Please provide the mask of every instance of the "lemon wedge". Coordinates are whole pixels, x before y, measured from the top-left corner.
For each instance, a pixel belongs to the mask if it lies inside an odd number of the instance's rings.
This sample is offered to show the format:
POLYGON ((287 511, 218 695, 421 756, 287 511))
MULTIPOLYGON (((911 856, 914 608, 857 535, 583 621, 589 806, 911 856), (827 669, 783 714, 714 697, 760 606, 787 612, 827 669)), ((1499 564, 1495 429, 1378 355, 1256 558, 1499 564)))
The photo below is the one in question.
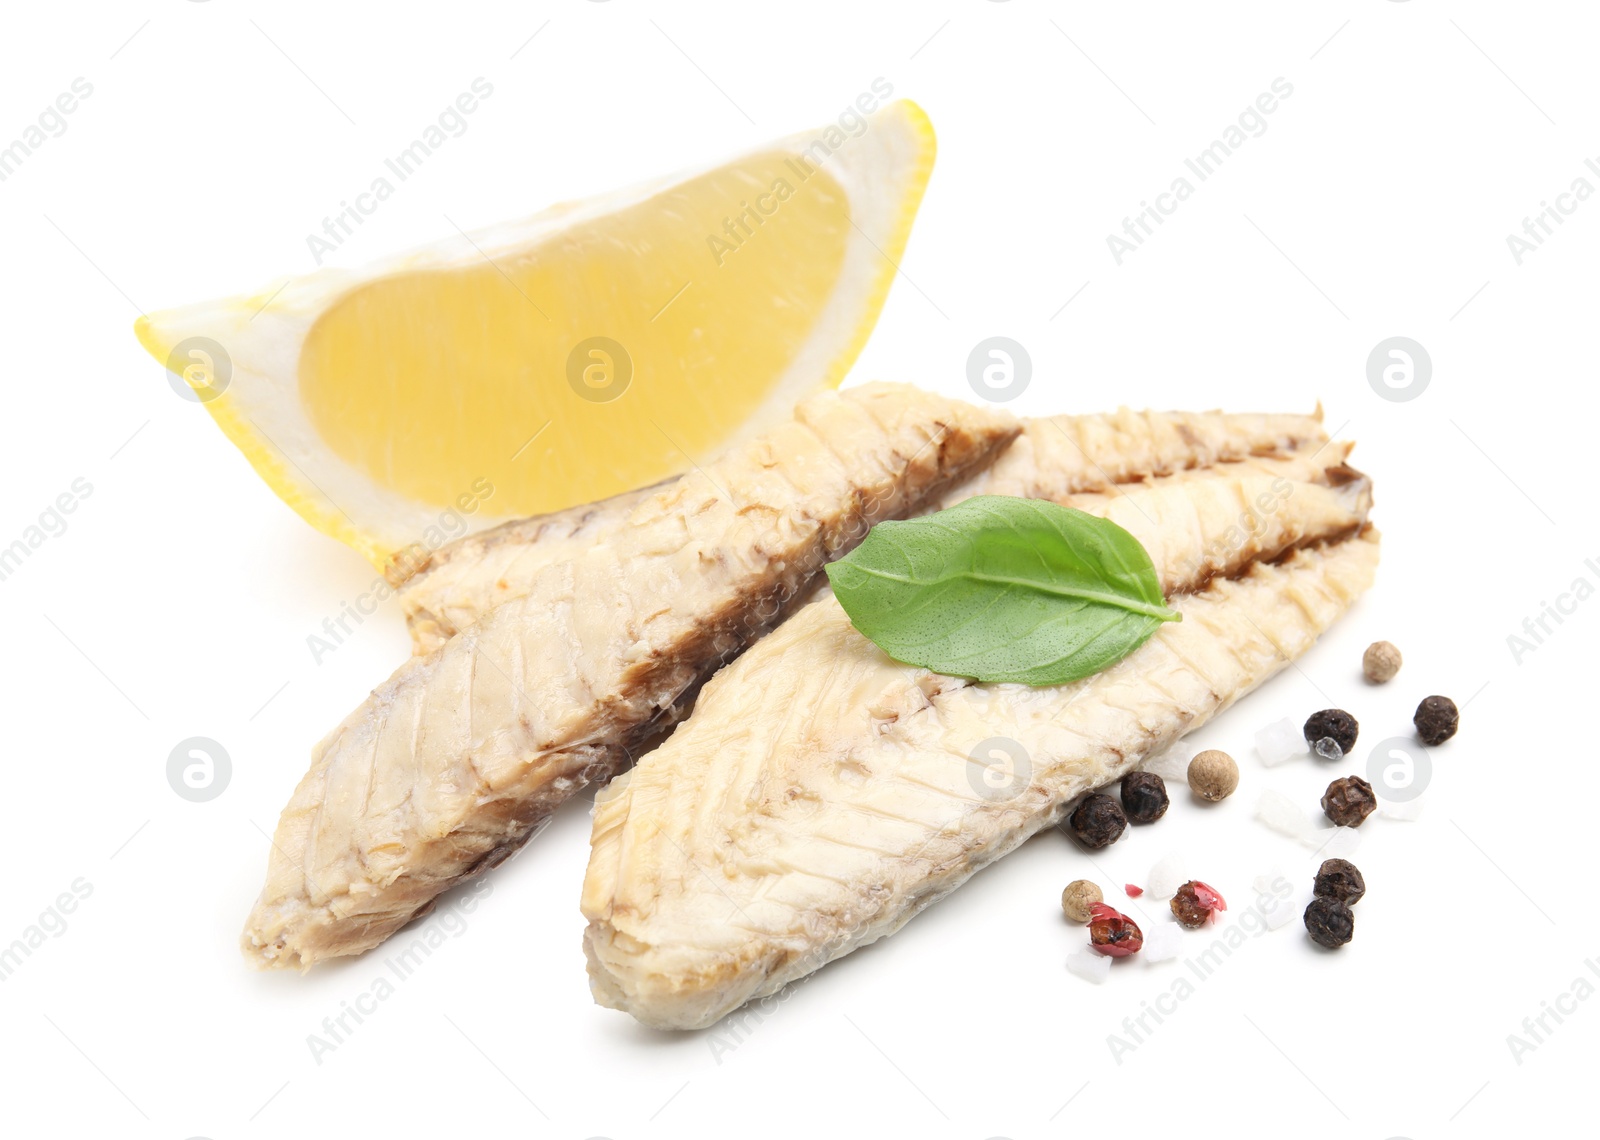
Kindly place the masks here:
POLYGON ((393 577, 398 560, 470 531, 607 497, 670 477, 788 416, 796 400, 817 387, 837 385, 864 345, 890 287, 933 164, 932 125, 917 105, 901 100, 759 148, 725 163, 469 234, 458 231, 432 246, 359 269, 324 269, 260 292, 148 315, 136 322, 138 340, 169 369, 179 393, 200 401, 274 491, 313 525, 353 547, 393 577))

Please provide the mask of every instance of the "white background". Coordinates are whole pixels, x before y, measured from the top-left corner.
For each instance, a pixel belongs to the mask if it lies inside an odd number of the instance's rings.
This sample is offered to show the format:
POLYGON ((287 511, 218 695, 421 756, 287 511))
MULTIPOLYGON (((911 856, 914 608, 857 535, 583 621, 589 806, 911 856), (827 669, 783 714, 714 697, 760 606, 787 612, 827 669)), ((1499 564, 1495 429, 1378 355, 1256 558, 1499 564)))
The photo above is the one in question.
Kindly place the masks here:
POLYGON ((151 3, 11 6, 4 20, 0 138, 9 142, 80 75, 94 93, 0 188, 0 299, 7 365, 0 546, 81 476, 94 486, 69 523, 0 586, 9 652, 0 945, 20 935, 79 877, 93 892, 0 988, 0 1109, 7 1134, 145 1137, 498 1133, 545 1136, 908 1134, 951 1137, 1261 1133, 1368 1137, 1492 1136, 1590 1103, 1600 1001, 1587 1000, 1519 1064, 1506 1040, 1600 956, 1593 898, 1594 655, 1600 601, 1588 600, 1518 665, 1506 639, 1600 557, 1589 483, 1598 202, 1585 203, 1519 267, 1505 240, 1600 155, 1594 12, 1588 6, 1391 3, 1097 6, 1037 3, 480 5, 151 3), (351 264, 468 228, 704 161, 832 118, 878 75, 926 107, 940 135, 939 160, 896 287, 851 380, 895 378, 962 395, 966 355, 980 338, 1006 334, 1028 347, 1036 372, 1017 409, 1041 413, 1139 406, 1307 411, 1320 399, 1376 481, 1385 556, 1375 591, 1312 655, 1201 734, 1239 757, 1245 781, 1231 802, 1203 809, 1180 793, 1168 817, 1091 862, 1058 833, 1042 836, 886 941, 822 971, 728 1051, 724 1034, 657 1035, 589 1001, 576 900, 587 851, 587 805, 575 804, 493 883, 465 927, 319 1066, 305 1040, 384 969, 374 957, 298 975, 249 972, 235 948, 278 814, 316 741, 408 652, 393 604, 318 667, 305 637, 373 581, 370 566, 290 513, 133 341, 137 313, 249 288, 314 266, 304 239, 479 75, 495 96, 333 259, 351 264), (1369 820, 1357 858, 1370 883, 1355 941, 1338 955, 1316 952, 1297 925, 1250 941, 1119 1065, 1106 1040, 1185 970, 1129 961, 1097 988, 1063 970, 1082 933, 1061 923, 1057 893, 1073 877, 1133 883, 1176 847, 1243 912, 1254 876, 1280 866, 1306 892, 1310 853, 1251 820, 1256 797, 1272 787, 1312 807, 1332 772, 1305 759, 1269 772, 1249 748, 1261 724, 1339 703, 1362 719, 1362 746, 1405 732, 1416 700, 1435 691, 1467 703, 1460 737, 1440 750, 1420 821, 1369 820), (1105 240, 1280 76, 1295 90, 1255 137, 1119 267, 1105 240), (164 777, 173 744, 195 734, 222 741, 234 760, 232 784, 209 804, 180 800, 164 777), (1420 340, 1434 361, 1430 388, 1408 404, 1380 399, 1365 379, 1368 352, 1393 334, 1420 340), (1359 680, 1360 649, 1381 636, 1404 648, 1405 670, 1384 690, 1359 680))

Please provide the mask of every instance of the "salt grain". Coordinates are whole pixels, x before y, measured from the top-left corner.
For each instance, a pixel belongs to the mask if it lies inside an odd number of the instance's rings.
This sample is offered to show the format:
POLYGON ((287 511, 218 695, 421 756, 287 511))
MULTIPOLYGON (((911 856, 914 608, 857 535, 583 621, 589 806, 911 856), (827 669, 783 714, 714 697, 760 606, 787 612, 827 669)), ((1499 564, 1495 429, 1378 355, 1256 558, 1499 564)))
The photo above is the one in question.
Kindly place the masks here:
POLYGON ((1275 766, 1305 752, 1306 747, 1301 727, 1288 717, 1263 727, 1254 736, 1256 751, 1263 764, 1269 767, 1275 766))
POLYGON ((1258 905, 1269 930, 1278 930, 1294 921, 1299 910, 1292 899, 1283 899, 1271 897, 1261 901, 1258 905))
POLYGON ((1268 930, 1278 930, 1294 922, 1304 908, 1304 900, 1296 897, 1298 893, 1291 884, 1291 876, 1280 866, 1274 866, 1269 872, 1256 878, 1253 883, 1256 893, 1254 906, 1261 916, 1268 930))
POLYGON ((1178 957, 1182 949, 1183 931, 1175 922, 1161 922, 1147 925, 1144 929, 1144 941, 1140 954, 1151 963, 1166 961, 1178 957))
POLYGON ((1068 971, 1092 983, 1101 984, 1109 977, 1111 966, 1111 958, 1085 947, 1065 958, 1065 964, 1068 971))
POLYGON ((1344 758, 1345 753, 1338 741, 1331 737, 1322 737, 1312 746, 1317 755, 1328 761, 1338 761, 1344 758))
POLYGON ((1287 880, 1288 876, 1279 867, 1275 867, 1265 874, 1257 876, 1252 882, 1252 887, 1258 896, 1272 896, 1277 882, 1281 880, 1287 880))
POLYGON ((1357 829, 1349 827, 1334 827, 1332 828, 1318 829, 1312 833, 1315 843, 1308 841, 1308 846, 1312 846, 1322 858, 1349 858, 1358 850, 1361 842, 1361 834, 1357 829))
POLYGON ((1156 899, 1169 900, 1176 894, 1178 888, 1191 877, 1186 874, 1187 860, 1181 852, 1171 852, 1156 863, 1148 874, 1145 887, 1146 893, 1156 899))
POLYGON ((1280 792, 1269 789, 1261 794, 1256 807, 1256 818, 1272 829, 1286 836, 1305 842, 1307 836, 1314 830, 1308 814, 1298 805, 1280 792))

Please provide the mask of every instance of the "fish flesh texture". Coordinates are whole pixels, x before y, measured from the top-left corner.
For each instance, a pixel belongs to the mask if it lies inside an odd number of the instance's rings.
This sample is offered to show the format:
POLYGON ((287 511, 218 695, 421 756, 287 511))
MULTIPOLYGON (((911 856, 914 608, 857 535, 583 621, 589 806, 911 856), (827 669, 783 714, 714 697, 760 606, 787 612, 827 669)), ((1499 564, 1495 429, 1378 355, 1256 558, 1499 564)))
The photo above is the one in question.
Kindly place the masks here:
POLYGON ((794 419, 638 502, 620 526, 538 571, 525 595, 497 607, 431 653, 413 657, 320 743, 274 834, 265 886, 245 928, 243 950, 254 964, 308 966, 321 958, 364 952, 425 911, 450 886, 511 856, 560 802, 592 783, 606 781, 678 714, 701 681, 781 617, 787 605, 813 588, 826 562, 852 548, 875 522, 904 516, 989 464, 1021 429, 1013 417, 898 385, 877 384, 812 396, 797 407, 794 419))
POLYGON ((662 488, 658 485, 546 515, 516 520, 465 536, 411 561, 396 560, 386 574, 397 591, 416 654, 429 653, 500 603, 524 596, 541 568, 576 556, 621 526, 642 501, 662 488))
POLYGON ((1303 653, 1371 584, 1378 557, 1378 533, 1365 521, 1371 500, 1369 480, 1344 465, 1345 444, 1320 455, 1232 464, 1155 479, 1142 486, 1061 500, 1124 525, 1148 549, 1170 603, 1183 614, 1118 663, 1082 681, 1051 687, 980 683, 894 662, 858 633, 832 596, 811 603, 706 684, 692 713, 666 742, 596 797, 590 859, 582 899, 585 951, 595 1000, 659 1029, 698 1029, 889 933, 1033 834, 1056 823, 1079 797, 1120 777, 1212 717, 1303 653), (999 755, 1009 776, 997 787, 988 773, 999 755))
POLYGON ((978 473, 1003 465, 1006 489, 1109 487, 1163 470, 1268 453, 1332 457, 1318 418, 1134 413, 1033 421, 1021 430, 1021 452, 994 460, 1020 431, 1011 418, 893 385, 872 385, 802 403, 794 425, 661 488, 475 535, 431 560, 427 576, 456 567, 481 584, 483 560, 514 552, 520 593, 484 610, 395 674, 314 751, 312 766, 279 823, 264 889, 243 936, 246 955, 260 965, 308 965, 323 957, 363 952, 424 911, 450 884, 502 861, 566 798, 612 775, 682 715, 700 682, 815 589, 823 562, 848 550, 873 522, 929 509, 943 498, 987 492, 995 486, 978 473))
MULTIPOLYGON (((1026 421, 1022 433, 993 466, 922 509, 940 509, 972 495, 993 494, 1038 497, 1100 489, 1116 483, 1255 456, 1282 454, 1320 446, 1328 441, 1318 416, 1134 411, 1125 408, 1105 415, 1064 415, 1026 421)), ((571 558, 621 526, 647 492, 632 492, 600 502, 547 516, 513 522, 450 543, 422 560, 398 590, 417 654, 429 652, 497 606, 527 594, 545 566, 571 558)))
POLYGON ((1057 822, 1076 798, 1119 777, 1222 710, 1304 652, 1370 585, 1377 563, 1378 533, 1363 521, 1371 497, 1367 483, 1339 466, 1324 484, 1293 484, 1284 495, 1278 476, 1247 474, 1234 494, 1215 494, 1217 473, 1175 477, 1172 484, 1073 505, 1115 518, 1145 542, 1181 622, 1164 624, 1144 646, 1104 672, 1066 686, 985 685, 893 662, 859 634, 832 597, 810 604, 706 685, 693 714, 668 741, 597 797, 582 908, 592 989, 598 1001, 657 1028, 699 1028, 889 933, 1034 833, 1057 822), (998 794, 983 777, 996 741, 1011 746, 1012 787, 998 794))

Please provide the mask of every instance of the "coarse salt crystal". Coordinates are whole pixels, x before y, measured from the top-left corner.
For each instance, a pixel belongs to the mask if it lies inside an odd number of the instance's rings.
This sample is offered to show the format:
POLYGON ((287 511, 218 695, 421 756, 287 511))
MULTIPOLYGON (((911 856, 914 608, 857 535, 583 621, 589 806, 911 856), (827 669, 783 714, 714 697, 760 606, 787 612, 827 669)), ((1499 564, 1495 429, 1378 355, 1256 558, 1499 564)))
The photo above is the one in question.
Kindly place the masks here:
POLYGON ((1178 889, 1188 879, 1185 873, 1186 857, 1180 852, 1171 852, 1154 865, 1146 878, 1145 892, 1157 899, 1169 900, 1176 894, 1178 889))
POLYGON ((1323 737, 1314 744, 1313 749, 1317 755, 1326 760, 1337 761, 1343 759, 1345 753, 1338 741, 1331 737, 1323 737))
POLYGON ((1180 953, 1182 948, 1183 932, 1177 924, 1170 922, 1162 922, 1148 925, 1144 930, 1144 941, 1141 951, 1141 956, 1153 963, 1175 959, 1180 953))
POLYGON ((1322 858, 1350 858, 1358 849, 1361 842, 1361 834, 1357 829, 1343 826, 1315 830, 1306 841, 1322 858))
POLYGON ((1298 909, 1293 900, 1269 897, 1258 903, 1268 929, 1276 931, 1289 924, 1295 919, 1298 909))
POLYGON ((1102 984, 1109 976, 1111 965, 1111 958, 1095 952, 1087 946, 1066 957, 1065 964, 1068 971, 1095 984, 1102 984))
POLYGON ((1261 916, 1268 930, 1280 929, 1295 920, 1304 908, 1304 890, 1297 891, 1292 884, 1293 877, 1278 864, 1265 874, 1257 877, 1253 883, 1256 892, 1253 907, 1261 916))
POLYGON ((1280 792, 1268 788, 1258 799, 1255 815, 1265 825, 1281 834, 1304 842, 1314 829, 1306 812, 1292 800, 1280 792))
POLYGON ((1288 883, 1290 876, 1279 866, 1274 866, 1270 871, 1255 878, 1251 884, 1258 897, 1271 897, 1276 895, 1279 882, 1288 883))
POLYGON ((1290 718, 1285 718, 1260 729, 1254 736, 1256 751, 1263 764, 1269 767, 1275 766, 1305 752, 1306 746, 1301 728, 1290 718))

